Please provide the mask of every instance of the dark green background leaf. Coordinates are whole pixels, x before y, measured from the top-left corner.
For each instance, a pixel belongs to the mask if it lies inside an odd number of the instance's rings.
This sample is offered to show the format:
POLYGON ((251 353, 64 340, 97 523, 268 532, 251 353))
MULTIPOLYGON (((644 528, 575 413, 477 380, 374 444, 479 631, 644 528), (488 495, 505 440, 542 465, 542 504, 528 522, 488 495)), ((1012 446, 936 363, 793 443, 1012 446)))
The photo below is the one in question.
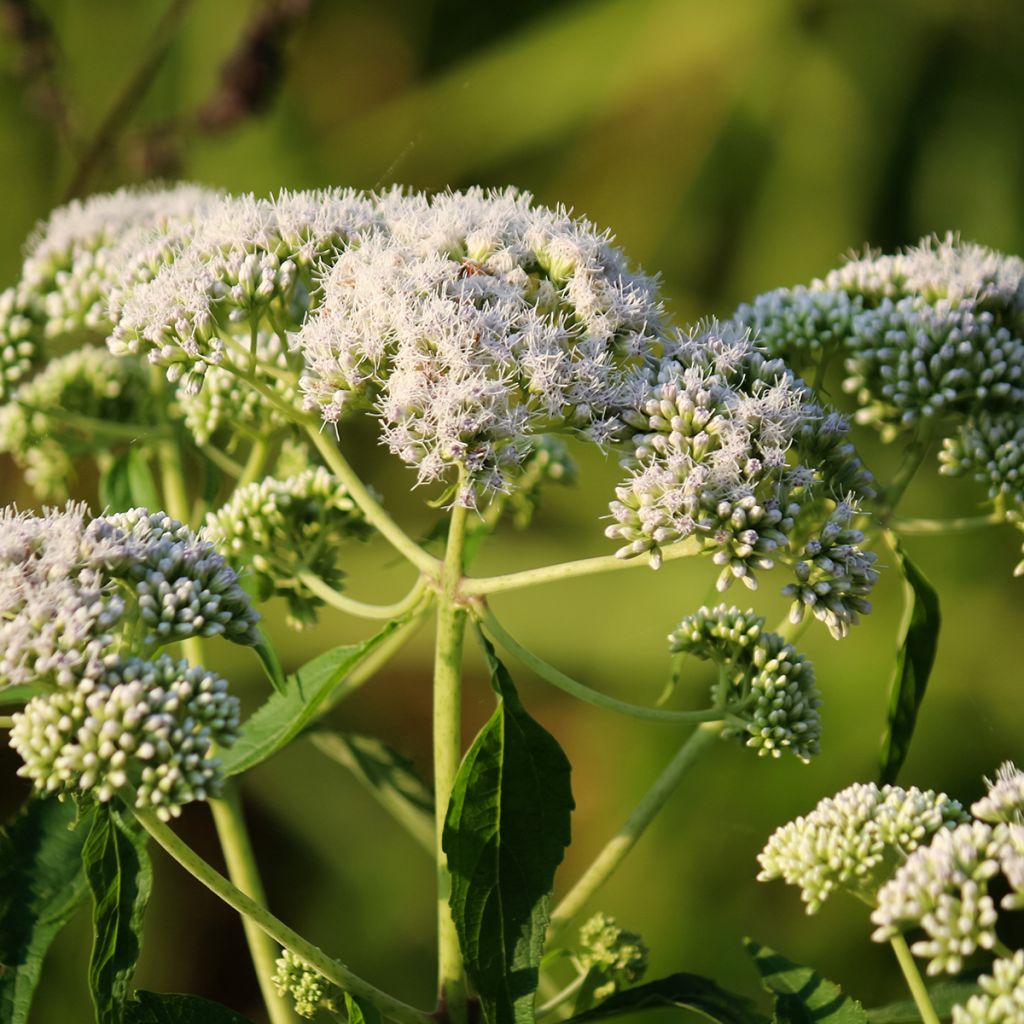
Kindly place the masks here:
POLYGON ((142 924, 152 885, 152 871, 146 850, 147 834, 118 819, 111 809, 102 806, 96 811, 83 851, 83 863, 94 902, 94 941, 89 967, 89 982, 98 1024, 121 1024, 140 948, 142 924))
POLYGON ((533 1001, 548 918, 548 900, 556 869, 570 840, 570 817, 574 804, 570 783, 571 765, 555 739, 525 712, 505 667, 498 661, 490 644, 481 636, 493 686, 499 698, 498 707, 465 756, 455 781, 442 842, 452 876, 450 903, 469 974, 480 997, 488 1024, 525 1024, 534 1020, 533 1001))
POLYGON ((84 900, 88 891, 82 865, 82 851, 89 829, 92 810, 88 811, 75 827, 77 809, 73 801, 48 798, 30 800, 21 813, 0 835, 0 965, 0 1023, 21 1024, 26 1021, 45 955, 54 938, 84 900))
POLYGON ((287 692, 287 680, 276 651, 266 638, 261 636, 260 642, 252 647, 262 666, 275 691, 279 693, 287 692))
POLYGON ((435 821, 433 796, 430 790, 415 772, 410 761, 379 739, 340 731, 317 728, 309 734, 312 742, 329 757, 348 768, 404 826, 416 840, 433 854, 435 843, 435 821))
POLYGON ((135 995, 135 1000, 126 1007, 125 1024, 253 1024, 250 1020, 224 1006, 194 995, 153 993, 139 990, 135 995))
POLYGON ((893 783, 908 753, 920 705, 924 697, 936 654, 941 618, 938 594, 907 555, 898 539, 890 533, 889 538, 905 581, 905 613, 900 629, 900 642, 890 695, 887 722, 881 753, 880 784, 893 783))
POLYGON ((109 468, 101 476, 99 482, 99 498, 101 506, 111 512, 121 512, 133 507, 156 509, 162 506, 148 460, 142 449, 137 447, 129 447, 115 457, 109 468))
POLYGON ((859 1002, 844 994, 836 984, 823 978, 812 969, 799 965, 770 949, 746 938, 744 945, 759 971, 765 989, 776 996, 775 1016, 779 1024, 868 1024, 868 1017, 859 1002))
POLYGON ((617 993, 596 1006, 569 1019, 568 1024, 581 1024, 640 1011, 676 1007, 692 1011, 720 1024, 767 1024, 768 1018, 756 1010, 750 1000, 722 989, 713 980, 691 973, 677 973, 670 976, 617 993))
POLYGON ((367 1003, 356 1000, 349 992, 343 992, 348 1018, 348 1024, 382 1024, 382 1017, 379 1011, 373 1006, 367 1003))
POLYGON ((268 758, 291 740, 312 720, 323 703, 330 697, 338 699, 337 690, 360 661, 378 647, 398 626, 390 622, 384 629, 360 644, 337 647, 315 658, 287 677, 285 688, 273 694, 243 725, 240 738, 220 755, 226 775, 237 774, 268 758))

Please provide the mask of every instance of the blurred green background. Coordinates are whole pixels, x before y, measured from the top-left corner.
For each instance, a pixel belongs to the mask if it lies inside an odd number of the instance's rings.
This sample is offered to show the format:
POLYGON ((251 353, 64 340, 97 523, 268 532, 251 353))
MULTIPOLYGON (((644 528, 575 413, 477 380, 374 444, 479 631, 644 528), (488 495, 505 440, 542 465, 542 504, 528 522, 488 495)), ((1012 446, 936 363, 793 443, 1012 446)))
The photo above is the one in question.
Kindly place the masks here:
MULTIPOLYGON (((0 45, 0 281, 13 281, 24 236, 62 197, 160 176, 258 192, 321 185, 444 187, 516 184, 546 203, 563 202, 612 230, 637 263, 659 273, 678 319, 723 313, 762 290, 819 276, 865 242, 889 249, 950 228, 1006 251, 1024 252, 1024 6, 1017 2, 589 0, 488 5, 446 0, 217 0, 213 2, 110 0, 3 0, 0 45)), ((757 985, 738 942, 746 934, 815 966, 871 1005, 900 994, 889 950, 871 945, 863 907, 838 901, 806 920, 794 890, 756 883, 755 855, 773 828, 851 781, 874 777, 900 610, 899 583, 887 573, 876 593, 876 612, 841 645, 816 624, 804 637, 825 695, 823 754, 810 765, 759 760, 738 746, 721 745, 688 780, 596 905, 642 933, 652 949, 651 978, 677 970, 699 971, 753 995, 757 985)), ((245 778, 244 792, 274 910, 367 978, 422 1006, 433 1002, 432 868, 420 851, 343 771, 301 741, 245 778)), ((1004 529, 952 539, 913 539, 908 548, 941 591, 945 617, 938 662, 902 780, 973 798, 1003 758, 1022 758, 1024 582, 1010 579, 1021 538, 1004 529)), ((716 571, 702 562, 560 584, 495 600, 496 611, 524 642, 589 684, 642 703, 656 698, 667 669, 664 634, 707 598, 716 571)), ((575 878, 683 738, 674 728, 624 719, 574 703, 512 666, 528 705, 560 739, 575 765, 576 831, 560 884, 575 878)), ((256 990, 236 917, 160 856, 139 986, 205 994, 261 1020, 256 990)), ((478 565, 487 572, 609 551, 600 520, 617 475, 615 465, 581 452, 581 484, 551 491, 530 533, 502 533, 478 565)), ((429 770, 429 629, 383 675, 333 713, 343 727, 383 736, 429 770)), ((46 967, 33 1020, 38 1024, 85 1020, 90 1014, 84 980, 89 924, 84 915, 61 936, 46 967)), ((411 476, 361 434, 355 458, 412 530, 430 528, 429 516, 406 495, 411 476)), ((927 471, 907 495, 908 514, 970 513, 979 495, 927 471)), ((352 552, 351 589, 362 598, 397 596, 405 583, 401 569, 378 570, 386 550, 372 546, 352 552)), ((283 637, 285 660, 293 664, 364 629, 327 617, 317 632, 283 637)), ((206 807, 192 807, 181 822, 187 838, 216 863, 218 857, 206 807)), ((467 730, 480 724, 492 704, 475 657, 466 686, 467 730)), ((251 662, 221 650, 221 663, 251 702, 264 694, 251 662)), ((0 751, 0 810, 11 811, 24 794, 11 752, 0 751)), ((770 575, 757 601, 771 622, 785 610, 770 575)), ((883 477, 894 459, 867 437, 863 454, 883 477)), ((7 463, 1 465, 3 498, 29 501, 7 463)), ((692 667, 686 680, 697 700, 708 678, 692 667)))

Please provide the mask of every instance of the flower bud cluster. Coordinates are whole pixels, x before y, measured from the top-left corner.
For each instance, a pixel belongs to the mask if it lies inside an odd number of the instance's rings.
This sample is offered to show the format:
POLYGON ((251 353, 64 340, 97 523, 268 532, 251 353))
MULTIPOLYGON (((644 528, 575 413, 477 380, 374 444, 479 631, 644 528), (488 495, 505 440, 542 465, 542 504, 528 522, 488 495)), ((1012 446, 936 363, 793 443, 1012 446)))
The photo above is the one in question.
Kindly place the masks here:
POLYGON ((937 834, 946 834, 968 818, 961 805, 940 792, 856 783, 832 797, 823 799, 810 814, 783 825, 773 834, 758 857, 761 868, 758 878, 763 881, 779 878, 798 887, 809 914, 816 913, 831 894, 839 889, 872 900, 881 885, 892 875, 898 864, 937 834))
POLYGON ((955 1005, 952 1009, 952 1024, 1016 1024, 1024 1019, 1024 950, 1019 950, 1011 957, 995 960, 988 974, 979 976, 978 985, 982 992, 970 997, 964 1005, 955 1005))
POLYGON ((703 608, 684 619, 668 639, 674 653, 690 653, 719 665, 723 676, 714 690, 715 704, 729 712, 722 735, 740 737, 761 756, 779 757, 786 750, 805 762, 819 752, 820 720, 817 710, 821 703, 812 664, 778 635, 764 629, 764 619, 754 613, 720 605, 713 609, 703 608))
POLYGON ((42 791, 79 790, 106 802, 126 786, 133 790, 137 806, 152 806, 163 818, 177 813, 184 801, 204 798, 217 790, 221 771, 212 746, 230 744, 238 731, 238 705, 219 676, 156 652, 163 644, 186 637, 222 634, 240 643, 256 642, 255 615, 234 574, 210 544, 167 516, 140 510, 89 520, 84 506, 72 505, 37 516, 0 511, 0 685, 30 685, 39 692, 15 717, 9 740, 24 760, 20 771, 42 791))
POLYGON ((598 975, 601 981, 592 992, 595 1000, 601 1000, 641 981, 648 967, 649 950, 639 934, 628 931, 619 926, 614 918, 599 912, 587 921, 580 929, 580 949, 575 957, 583 971, 598 975))
POLYGON ((293 1000, 295 1012, 301 1017, 311 1019, 321 1010, 333 1014, 341 1014, 344 1004, 343 993, 320 974, 289 950, 282 950, 282 955, 276 960, 276 969, 272 981, 278 993, 293 1000))
POLYGON ((19 387, 30 374, 40 358, 38 317, 24 287, 16 286, 0 292, 0 403, 6 403, 15 389, 19 387))
POLYGON ((271 478, 239 488, 226 505, 206 518, 205 535, 234 566, 249 568, 261 601, 276 596, 287 600, 292 624, 299 628, 313 624, 322 602, 295 574, 308 570, 338 591, 342 588, 345 574, 339 567, 341 545, 352 539, 367 539, 371 530, 341 482, 322 467, 315 467, 285 480, 271 478))
POLYGON ((1024 906, 1024 826, 973 821, 932 837, 930 844, 915 851, 879 891, 872 921, 877 926, 872 938, 881 942, 910 929, 922 929, 924 937, 910 945, 912 953, 928 960, 927 973, 959 973, 966 959, 979 949, 990 950, 995 946, 998 908, 1019 909, 1024 906), (998 903, 990 891, 994 879, 1001 875, 1006 877, 1011 891, 998 903))
MULTIPOLYGON (((104 348, 84 347, 51 360, 37 375, 24 383, 12 394, 10 404, 0 406, 0 450, 9 453, 24 471, 26 480, 40 498, 51 500, 65 498, 77 459, 96 450, 97 442, 89 424, 81 418, 108 424, 144 422, 149 393, 145 375, 137 363, 115 357, 104 348)), ((103 449, 108 451, 109 446, 104 438, 103 449)))
POLYGON ((772 568, 779 560, 796 562, 798 585, 789 590, 801 608, 808 607, 839 637, 869 608, 865 598, 875 581, 874 556, 859 549, 862 536, 849 526, 860 498, 873 494, 870 478, 847 439, 845 420, 820 408, 807 388, 777 359, 768 359, 741 329, 713 322, 679 339, 674 353, 662 361, 642 400, 624 417, 634 431, 633 452, 624 463, 630 475, 617 489, 607 536, 627 542, 617 553, 623 558, 646 554, 657 567, 663 546, 695 536, 722 569, 717 586, 722 591, 738 578, 752 589, 757 585, 756 570, 772 568))
POLYGON ((393 197, 383 205, 386 227, 343 252, 323 281, 324 301, 295 337, 307 367, 302 383, 308 405, 333 424, 351 410, 371 408, 382 422, 382 439, 398 457, 416 469, 421 484, 461 474, 467 481, 456 500, 472 505, 478 493, 506 490, 530 454, 533 436, 566 429, 603 444, 621 431, 620 412, 634 404, 646 364, 662 350, 660 305, 653 281, 632 271, 607 235, 564 210, 535 206, 530 194, 472 189, 462 193, 393 197))
POLYGON ((971 812, 976 818, 991 823, 1005 822, 1011 824, 1024 825, 1024 774, 1011 762, 1006 762, 998 769, 995 780, 986 780, 988 794, 971 806, 971 812))

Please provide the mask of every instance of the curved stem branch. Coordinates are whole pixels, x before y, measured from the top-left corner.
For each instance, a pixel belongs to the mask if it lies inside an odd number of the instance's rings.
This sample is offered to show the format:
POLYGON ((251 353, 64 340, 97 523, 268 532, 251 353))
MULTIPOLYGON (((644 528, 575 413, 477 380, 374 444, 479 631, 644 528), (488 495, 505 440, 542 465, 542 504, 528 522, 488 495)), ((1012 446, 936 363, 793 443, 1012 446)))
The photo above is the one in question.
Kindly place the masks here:
POLYGON ((552 914, 548 931, 549 940, 561 932, 620 865, 700 755, 707 749, 720 733, 723 723, 703 723, 695 730, 662 772, 626 821, 557 906, 552 914))
POLYGON ((927 989, 905 940, 900 934, 890 939, 890 943, 922 1020, 923 1024, 940 1024, 940 1019, 931 1002, 927 989))
POLYGON ((363 618, 385 620, 397 618, 416 607, 422 599, 427 588, 426 580, 421 576, 406 596, 389 605, 376 605, 357 600, 337 591, 318 576, 308 571, 298 571, 294 577, 329 606, 351 615, 363 618))
POLYGON ((687 722, 691 723, 718 720, 723 717, 722 709, 710 709, 695 711, 673 711, 629 703, 601 693, 575 680, 524 647, 509 634, 485 605, 475 603, 473 607, 475 615, 499 644, 548 682, 567 693, 586 703, 641 719, 671 723, 687 722))
POLYGON ((430 1015, 394 998, 358 976, 343 964, 331 958, 278 919, 225 878, 197 854, 151 811, 138 809, 133 812, 141 824, 165 851, 199 881, 237 911, 254 922, 257 927, 274 941, 298 956, 332 983, 373 1005, 389 1018, 401 1024, 437 1024, 430 1015))
MULTIPOLYGON (((584 559, 491 577, 471 578, 464 580, 459 592, 465 596, 478 596, 519 589, 544 583, 608 572, 630 569, 649 565, 641 558, 622 559, 615 555, 609 555, 584 559)), ((665 562, 698 554, 701 549, 699 541, 693 537, 663 549, 661 561, 665 562)))
POLYGON ((964 532, 999 524, 1004 521, 1004 517, 996 511, 987 515, 958 517, 946 519, 914 518, 905 518, 893 517, 889 523, 890 528, 896 532, 911 535, 937 535, 956 532, 964 532))

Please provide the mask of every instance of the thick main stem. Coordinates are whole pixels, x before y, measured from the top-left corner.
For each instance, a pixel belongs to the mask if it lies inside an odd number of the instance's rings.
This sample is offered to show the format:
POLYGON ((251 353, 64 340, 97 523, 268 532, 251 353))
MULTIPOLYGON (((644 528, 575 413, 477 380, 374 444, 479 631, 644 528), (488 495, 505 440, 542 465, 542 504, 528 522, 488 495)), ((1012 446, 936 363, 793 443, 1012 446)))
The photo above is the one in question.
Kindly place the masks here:
POLYGON ((467 993, 462 953, 457 932, 449 905, 451 879, 442 843, 445 818, 461 755, 461 671, 466 613, 454 603, 464 566, 466 508, 455 506, 451 518, 444 566, 443 591, 438 597, 437 632, 435 647, 433 713, 434 777, 436 817, 437 914, 438 932, 438 984, 440 1005, 451 1024, 465 1024, 467 1017, 467 993))
POLYGON ((898 935, 890 939, 890 943, 922 1020, 923 1024, 940 1024, 940 1019, 932 1004, 926 987, 911 953, 904 938, 898 935))
POLYGON ((699 726, 680 749, 639 803, 626 821, 559 904, 552 914, 549 927, 549 939, 561 932, 620 865, 702 752, 716 739, 723 726, 722 722, 708 722, 699 726))
POLYGON ((133 812, 148 833, 183 867, 199 881, 237 911, 254 922, 272 940, 294 953, 329 981, 374 1006, 387 1017, 401 1024, 436 1024, 433 1017, 388 995, 349 970, 345 965, 328 956, 278 919, 213 868, 197 854, 151 811, 138 809, 133 812))

